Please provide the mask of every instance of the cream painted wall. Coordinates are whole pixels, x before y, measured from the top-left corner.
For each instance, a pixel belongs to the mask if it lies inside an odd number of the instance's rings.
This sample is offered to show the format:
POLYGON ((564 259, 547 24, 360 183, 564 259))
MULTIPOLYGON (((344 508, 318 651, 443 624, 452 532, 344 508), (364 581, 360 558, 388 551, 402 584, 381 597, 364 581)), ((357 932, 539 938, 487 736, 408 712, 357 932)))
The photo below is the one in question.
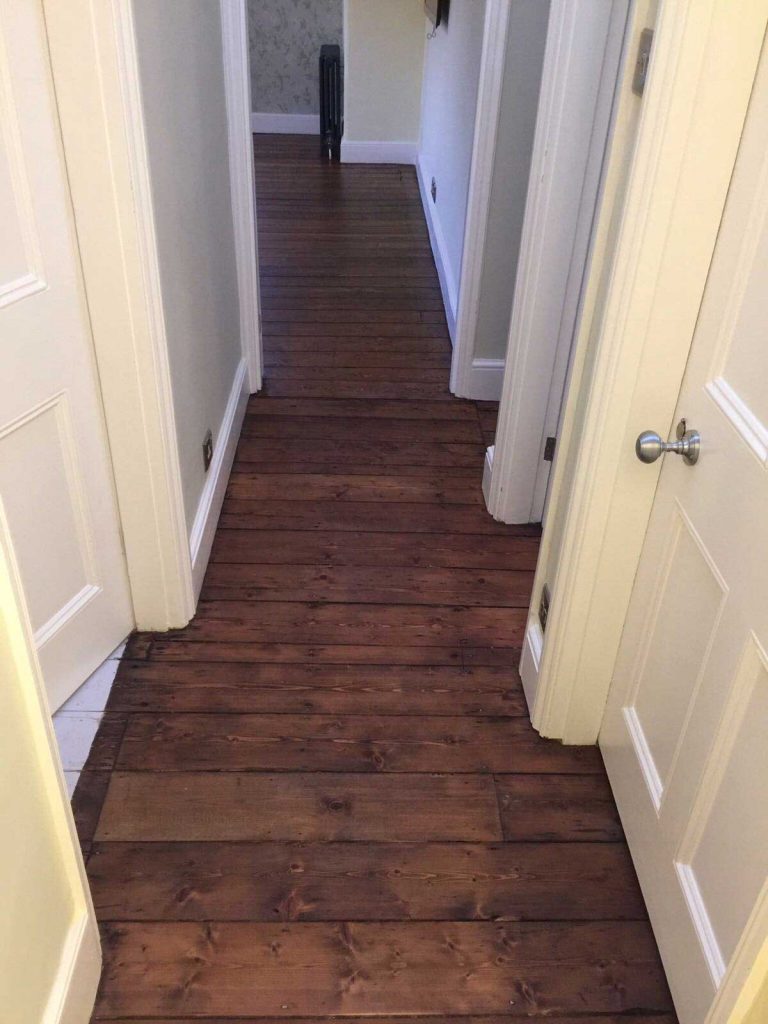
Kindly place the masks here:
POLYGON ((460 276, 474 131, 477 95, 485 13, 485 0, 452 0, 448 22, 437 29, 434 37, 428 41, 425 56, 419 160, 421 176, 427 187, 434 176, 437 186, 437 198, 430 210, 441 250, 440 255, 445 271, 448 304, 456 306, 456 292, 460 276))
POLYGON ((345 103, 344 142, 402 142, 416 144, 419 138, 420 106, 424 45, 427 29, 422 0, 345 0, 344 15, 345 103))
POLYGON ((549 0, 511 0, 509 24, 496 151, 491 189, 489 216, 481 276, 479 312, 473 357, 484 359, 503 359, 506 354, 513 297, 526 201, 549 13, 549 0))
POLYGON ((227 125, 219 4, 210 0, 186 0, 182 3, 159 3, 155 0, 133 0, 133 7, 155 221, 187 528, 191 528, 206 479, 201 448, 206 430, 213 430, 214 446, 241 355, 237 275, 231 206, 227 125))

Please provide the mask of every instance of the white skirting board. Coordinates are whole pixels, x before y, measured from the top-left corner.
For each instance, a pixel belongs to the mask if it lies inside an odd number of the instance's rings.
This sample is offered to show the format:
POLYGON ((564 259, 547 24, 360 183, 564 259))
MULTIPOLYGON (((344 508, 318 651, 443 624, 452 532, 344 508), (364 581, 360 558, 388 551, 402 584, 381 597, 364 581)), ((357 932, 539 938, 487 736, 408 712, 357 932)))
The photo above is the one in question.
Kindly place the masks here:
POLYGON ((417 176, 432 250, 439 278, 448 328, 452 343, 455 341, 456 325, 456 316, 458 304, 458 288, 446 256, 446 247, 443 232, 435 205, 432 201, 427 171, 422 160, 417 158, 416 163, 417 176))
POLYGON ((238 366, 224 415, 218 432, 214 436, 214 453, 190 534, 190 549, 195 602, 199 596, 213 541, 244 417, 249 394, 247 383, 247 368, 244 358, 238 366))
POLYGON ((292 114, 252 112, 251 117, 251 125, 253 133, 262 134, 312 134, 319 135, 320 129, 320 121, 319 114, 292 114))
POLYGON ((532 616, 528 621, 523 647, 520 665, 520 673, 524 692, 529 711, 532 716, 537 691, 539 670, 544 638, 540 623, 532 616))
POLYGON ((468 380, 466 381, 463 393, 467 397, 477 401, 500 401, 502 392, 505 364, 504 359, 492 359, 474 358, 471 364, 468 380))
POLYGON ((59 966, 48 996, 47 1002, 38 1019, 50 1024, 69 1024, 90 1019, 98 988, 102 963, 98 932, 95 922, 83 911, 72 921, 61 954, 59 966))
POLYGON ((417 157, 417 144, 410 142, 386 141, 355 141, 342 138, 341 147, 341 163, 392 164, 415 165, 417 157))

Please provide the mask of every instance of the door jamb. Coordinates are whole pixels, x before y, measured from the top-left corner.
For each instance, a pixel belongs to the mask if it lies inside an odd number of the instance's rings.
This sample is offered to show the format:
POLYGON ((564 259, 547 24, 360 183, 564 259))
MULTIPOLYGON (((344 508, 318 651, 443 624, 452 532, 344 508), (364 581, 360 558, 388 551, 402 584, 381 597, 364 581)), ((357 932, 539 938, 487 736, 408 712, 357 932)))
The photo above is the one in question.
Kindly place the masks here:
POLYGON ((69 182, 102 394, 136 622, 139 628, 165 629, 184 625, 194 612, 191 560, 183 501, 169 360, 160 282, 151 189, 132 14, 130 0, 93 4, 86 0, 72 0, 66 5, 43 0, 69 182))
POLYGON ((587 356, 594 364, 568 392, 560 456, 556 461, 549 519, 542 542, 526 636, 530 648, 541 631, 535 611, 545 582, 551 586, 551 600, 532 709, 532 721, 541 734, 571 743, 594 743, 597 737, 660 468, 643 466, 634 457, 634 439, 644 427, 670 428, 742 129, 768 17, 768 0, 751 0, 735 7, 727 0, 683 0, 662 4, 616 247, 608 267, 606 292, 590 320, 581 325, 576 353, 581 373, 587 356), (563 519, 562 533, 553 536, 552 522, 563 519))
MULTIPOLYGON (((171 377, 160 278, 131 0, 112 0, 94 5, 90 0, 71 0, 65 5, 43 0, 52 68, 81 262, 99 376, 136 625, 140 629, 163 630, 184 626, 196 611, 190 531, 184 510, 171 377)), ((260 325, 255 234, 245 0, 222 0, 221 12, 233 212, 243 350, 251 391, 261 385, 260 325)))
POLYGON ((547 486, 539 486, 547 432, 556 433, 571 348, 575 334, 583 282, 586 276, 612 114, 628 19, 629 1, 612 4, 608 14, 598 6, 586 13, 578 0, 552 0, 550 11, 535 134, 504 372, 504 379, 487 496, 488 509, 495 518, 511 524, 541 521, 547 486), (604 33, 602 64, 595 66, 600 32, 604 33), (581 130, 590 117, 592 131, 581 130))
MULTIPOLYGON (((457 396, 478 398, 485 397, 492 399, 498 397, 498 392, 482 396, 472 387, 474 352, 479 310, 481 279, 490 209, 491 192, 501 103, 510 12, 509 0, 487 0, 485 16, 469 186, 458 297, 458 306, 451 364, 450 389, 457 396)), ((492 373, 486 375, 493 390, 497 387, 497 360, 492 360, 492 373)))
POLYGON ((256 214, 253 139, 251 119, 250 73, 247 10, 247 0, 220 0, 224 72, 227 109, 232 207, 239 291, 241 339, 244 357, 246 361, 249 391, 254 393, 261 389, 263 367, 256 214))

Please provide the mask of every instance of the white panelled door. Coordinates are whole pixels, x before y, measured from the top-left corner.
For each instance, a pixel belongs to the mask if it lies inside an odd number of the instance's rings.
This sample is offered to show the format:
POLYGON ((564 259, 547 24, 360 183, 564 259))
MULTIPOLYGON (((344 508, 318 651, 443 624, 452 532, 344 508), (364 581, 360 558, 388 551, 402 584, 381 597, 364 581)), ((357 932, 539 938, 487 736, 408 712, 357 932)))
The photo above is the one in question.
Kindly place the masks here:
POLYGON ((768 527, 768 61, 763 54, 675 418, 701 432, 701 456, 693 467, 672 453, 665 456, 611 690, 600 741, 682 1024, 720 1023, 727 1011, 729 990, 768 934, 768 527))
POLYGON ((131 630, 133 620, 96 369, 61 145, 42 6, 39 0, 0 0, 0 357, 0 486, 51 707, 54 711, 131 630))

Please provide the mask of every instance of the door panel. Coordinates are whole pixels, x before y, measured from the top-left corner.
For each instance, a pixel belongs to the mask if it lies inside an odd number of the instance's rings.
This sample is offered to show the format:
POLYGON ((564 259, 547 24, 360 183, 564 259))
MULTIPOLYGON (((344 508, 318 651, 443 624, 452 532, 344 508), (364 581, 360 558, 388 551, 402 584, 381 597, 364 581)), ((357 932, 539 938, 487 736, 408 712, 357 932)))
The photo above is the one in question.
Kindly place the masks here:
POLYGON ((711 564, 679 506, 674 504, 669 526, 667 548, 659 564, 658 577, 652 599, 648 606, 645 645, 638 653, 634 692, 625 712, 637 749, 646 760, 647 777, 652 798, 657 806, 661 801, 675 758, 688 713, 708 652, 708 641, 718 620, 724 596, 724 584, 711 564), (675 650, 675 686, 670 688, 665 677, 665 661, 670 650, 675 650), (675 611, 686 602, 689 613, 682 618, 675 611))
POLYGON ((0 491, 5 497, 6 512, 12 529, 17 557, 25 569, 25 586, 28 609, 38 643, 53 632, 62 610, 74 601, 87 599, 95 589, 90 581, 95 576, 92 556, 87 546, 92 533, 86 518, 86 510, 80 498, 85 489, 72 434, 72 424, 65 395, 60 395, 5 428, 0 439, 0 491), (46 535, 57 556, 51 560, 48 545, 41 547, 37 541, 46 535), (47 456, 44 466, 40 462, 41 452, 47 456))
POLYGON ((752 804, 755 782, 768 780, 768 746, 763 728, 768 721, 768 664, 764 653, 752 635, 748 640, 709 759, 709 766, 698 793, 689 834, 684 838, 678 870, 685 872, 696 885, 710 918, 718 922, 717 938, 722 958, 726 963, 734 952, 744 926, 758 898, 765 879, 765 859, 740 856, 738 847, 765 853, 768 848, 768 814, 755 813, 761 808, 752 804), (731 864, 731 871, 722 872, 725 864, 731 864))
POLYGON ((683 417, 703 436, 701 458, 694 467, 671 455, 665 457, 621 645, 600 742, 644 890, 682 1024, 702 1024, 708 1016, 749 925, 752 945, 755 926, 768 933, 768 807, 764 793, 768 769, 768 344, 768 66, 763 53, 674 422, 683 417))
POLYGON ((10 543, 10 530, 0 501, 0 750, 0 817, 6 829, 0 849, 0 963, 1 1021, 16 1024, 78 1024, 89 1019, 99 977, 100 959, 98 932, 66 795, 40 679, 10 543))
POLYGON ((0 364, 0 494, 4 502, 52 710, 58 707, 131 630, 133 621, 95 365, 60 141, 41 4, 22 0, 6 0, 0 6, 0 211, 3 229, 0 245, 0 331, 3 337, 0 364))

